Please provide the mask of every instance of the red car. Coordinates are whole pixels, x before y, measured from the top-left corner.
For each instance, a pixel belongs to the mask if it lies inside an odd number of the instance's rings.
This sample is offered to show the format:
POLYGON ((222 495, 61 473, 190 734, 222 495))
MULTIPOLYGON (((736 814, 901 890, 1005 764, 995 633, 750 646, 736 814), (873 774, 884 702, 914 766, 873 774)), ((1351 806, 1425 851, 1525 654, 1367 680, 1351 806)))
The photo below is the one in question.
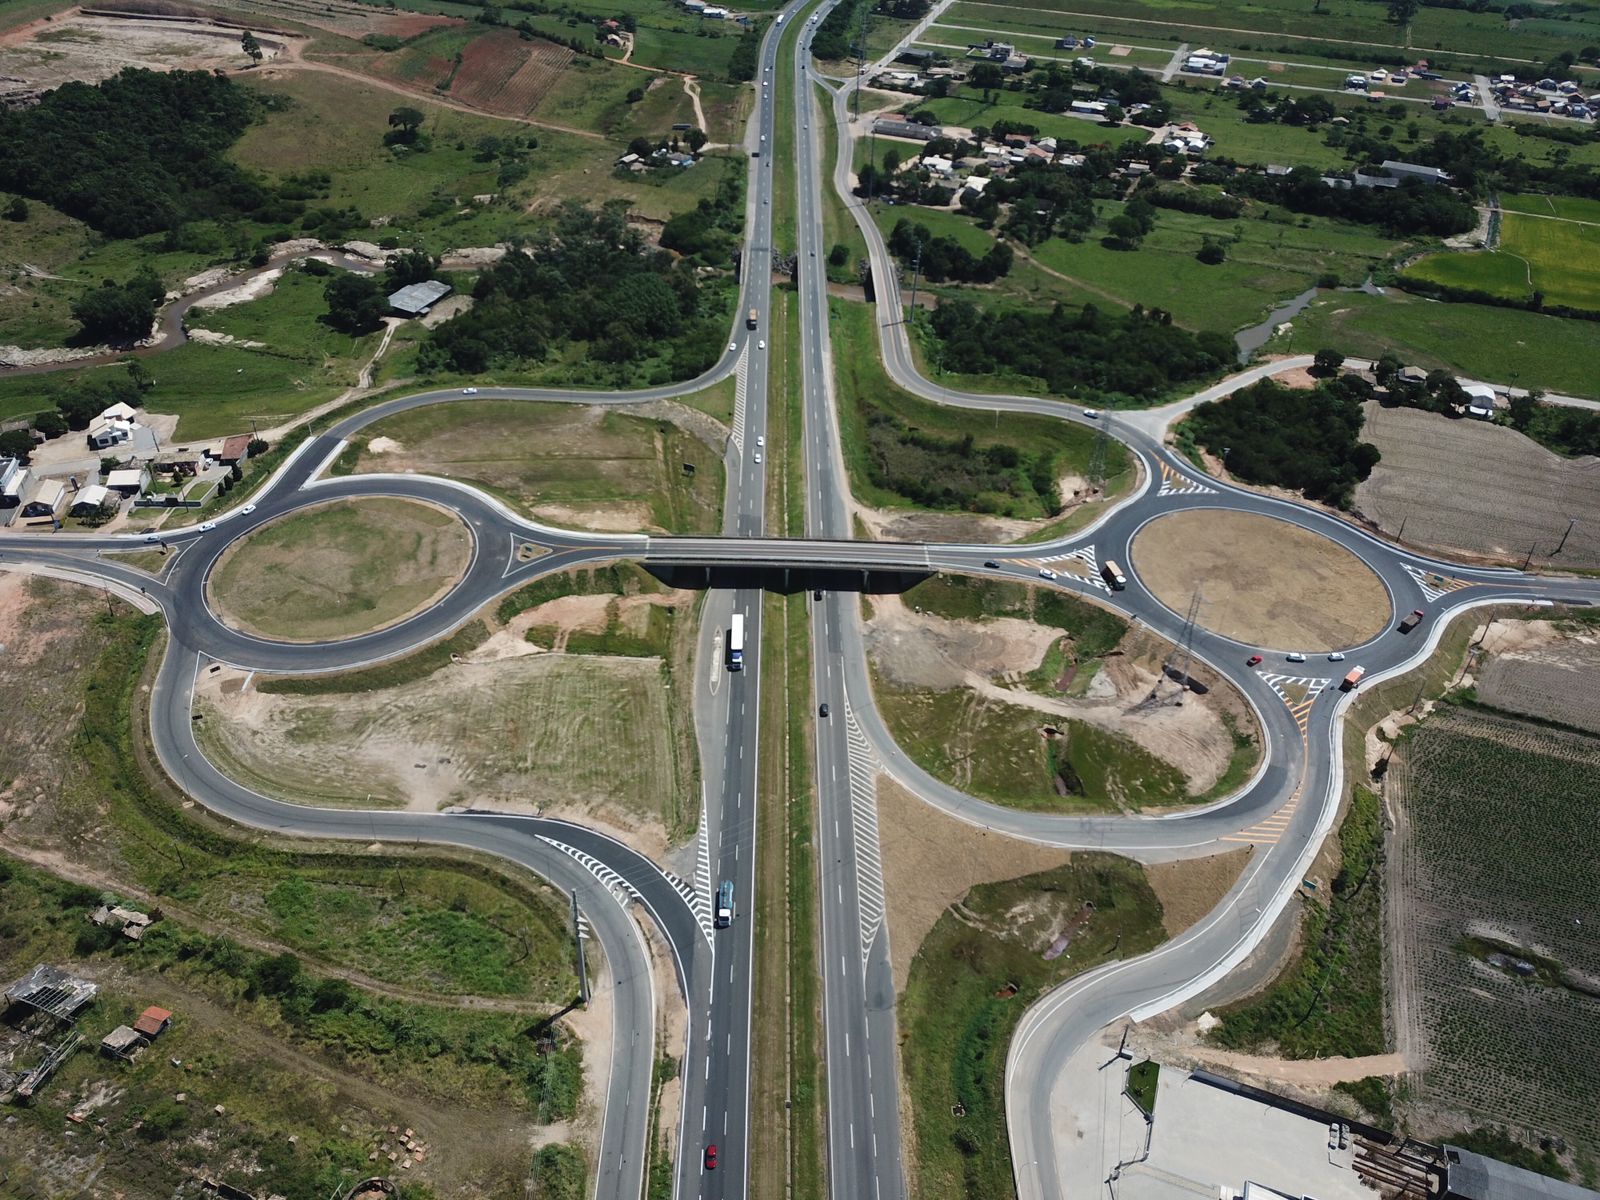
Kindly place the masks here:
POLYGON ((1252 655, 1247 661, 1247 666, 1254 667, 1262 663, 1263 659, 1261 655, 1257 654, 1258 655, 1252 655))
POLYGON ((716 1169, 718 1162, 718 1158, 717 1145, 711 1144, 706 1147, 704 1159, 706 1169, 711 1170, 716 1169))

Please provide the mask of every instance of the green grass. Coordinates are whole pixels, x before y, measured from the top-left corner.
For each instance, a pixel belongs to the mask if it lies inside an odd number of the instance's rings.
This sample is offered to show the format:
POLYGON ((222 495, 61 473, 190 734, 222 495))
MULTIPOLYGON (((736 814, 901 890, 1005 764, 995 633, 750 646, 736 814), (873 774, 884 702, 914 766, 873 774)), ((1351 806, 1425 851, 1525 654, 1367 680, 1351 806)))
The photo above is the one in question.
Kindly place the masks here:
POLYGON ((900 1023, 905 1043, 901 1054, 916 1145, 914 1194, 990 1200, 1013 1196, 1013 1174, 1005 1128, 1004 1067, 1012 1032, 1025 1009, 1054 984, 1110 960, 1144 952, 1163 941, 1160 906, 1138 866, 1126 860, 1100 854, 1075 854, 1069 866, 1014 880, 975 887, 962 899, 959 917, 953 908, 942 916, 917 951, 900 1008, 900 1023), (1041 956, 1064 933, 1071 937, 1070 951, 1048 962, 1041 956))
MULTIPOLYGON (((1107 248, 1097 234, 1077 245, 1055 237, 1029 251, 1041 262, 1092 287, 1113 294, 1130 307, 1136 303, 1168 310, 1178 323, 1194 329, 1215 329, 1230 332, 1259 321, 1275 306, 1314 285, 1321 276, 1332 274, 1355 285, 1402 248, 1404 243, 1383 239, 1356 225, 1319 218, 1299 217, 1259 207, 1235 221, 1158 208, 1154 230, 1135 251, 1107 248), (1207 239, 1225 244, 1227 258, 1213 267, 1197 261, 1196 254, 1207 239)), ((1108 220, 1122 210, 1117 202, 1099 204, 1102 218, 1108 220)))
POLYGON ((1392 1126, 1394 1122, 1394 1087, 1390 1078, 1379 1076, 1368 1076, 1359 1080, 1338 1082, 1333 1085, 1334 1090, 1348 1095, 1379 1125, 1392 1126))
POLYGON ((1490 306, 1433 303, 1391 291, 1384 297, 1345 293, 1323 294, 1294 323, 1289 335, 1269 342, 1268 351, 1300 354, 1331 346, 1348 355, 1375 358, 1391 350, 1406 361, 1431 369, 1441 367, 1487 381, 1581 396, 1600 396, 1600 324, 1490 306))
POLYGON ((1006 91, 994 92, 990 103, 985 103, 981 94, 923 100, 908 96, 915 108, 933 111, 941 124, 968 127, 992 127, 999 119, 1036 126, 1042 135, 1050 135, 1081 146, 1109 145, 1115 147, 1131 141, 1142 142, 1148 139, 1150 131, 1132 126, 1111 126, 1060 114, 1054 114, 1026 108, 1019 94, 1006 91))
POLYGON ((468 563, 472 545, 464 525, 455 514, 407 500, 374 497, 334 502, 292 514, 254 532, 220 559, 210 584, 215 601, 228 618, 263 636, 307 640, 379 629, 402 619, 458 580, 468 563))
POLYGON ((551 600, 570 595, 612 594, 629 595, 662 591, 662 585, 635 563, 621 562, 600 567, 580 569, 542 577, 502 598, 497 609, 497 619, 504 623, 518 615, 551 600))
POLYGON ((1153 1116, 1156 1102, 1160 1064, 1150 1060, 1146 1060, 1128 1067, 1126 1091, 1130 1098, 1148 1115, 1153 1116))
POLYGON ((1342 865, 1325 904, 1320 898, 1304 899, 1300 955, 1265 992, 1225 1009, 1209 1037, 1229 1049, 1256 1050, 1271 1044, 1288 1059, 1381 1054, 1388 1048, 1385 1036, 1382 955, 1382 879, 1383 833, 1379 797, 1369 789, 1357 785, 1338 833, 1342 865))
POLYGON ((1593 266, 1600 251, 1600 225, 1575 223, 1596 220, 1600 202, 1532 195, 1504 197, 1499 242, 1495 251, 1472 251, 1431 255, 1408 267, 1404 273, 1430 281, 1516 300, 1528 300, 1535 291, 1542 295, 1544 304, 1600 312, 1600 271, 1593 266))
POLYGON ((638 521, 638 525, 676 533, 719 530, 725 475, 720 449, 666 419, 648 419, 610 408, 592 409, 577 405, 470 398, 412 409, 383 419, 362 430, 350 469, 357 473, 419 470, 473 484, 505 500, 511 507, 560 525, 594 523, 613 528, 618 516, 638 521), (400 450, 377 452, 366 449, 379 437, 400 443, 400 450))
POLYGON ((469 653, 487 639, 489 632, 480 620, 467 624, 449 637, 403 657, 358 670, 326 675, 283 676, 258 680, 254 685, 256 691, 272 694, 305 695, 338 695, 393 688, 425 678, 450 663, 453 656, 469 653))
MULTIPOLYGON (((1054 456, 1056 473, 1086 475, 1094 452, 1095 433, 1068 422, 1007 413, 1002 425, 993 414, 942 407, 917 398, 894 385, 884 371, 878 352, 876 321, 884 319, 881 308, 835 300, 830 305, 831 337, 835 352, 842 441, 853 492, 862 502, 883 507, 916 507, 907 497, 890 491, 877 482, 882 476, 869 454, 868 426, 874 414, 887 415, 914 429, 943 438, 960 439, 970 435, 976 448, 1003 444, 1054 456)), ((1113 486, 1129 467, 1126 452, 1115 442, 1106 449, 1106 475, 1113 486)))

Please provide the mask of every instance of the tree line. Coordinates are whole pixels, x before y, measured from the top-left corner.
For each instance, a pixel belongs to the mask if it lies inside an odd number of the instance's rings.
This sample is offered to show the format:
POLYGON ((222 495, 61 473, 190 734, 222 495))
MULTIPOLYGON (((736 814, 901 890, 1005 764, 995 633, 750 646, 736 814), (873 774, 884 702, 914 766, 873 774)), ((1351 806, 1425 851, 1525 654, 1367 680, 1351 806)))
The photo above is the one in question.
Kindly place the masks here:
POLYGON ((888 248, 903 264, 912 265, 930 283, 947 281, 989 283, 1009 273, 1014 255, 1009 246, 997 241, 981 256, 974 254, 954 238, 947 236, 933 236, 923 223, 900 218, 888 238, 888 248))
POLYGON ((1172 324, 1169 313, 1140 306, 1116 314, 1089 303, 1078 309, 1058 304, 1048 312, 984 308, 965 300, 944 301, 931 317, 941 367, 948 371, 978 374, 1010 373, 1036 377, 1055 394, 1145 402, 1164 396, 1176 386, 1211 377, 1235 360, 1234 344, 1226 335, 1210 331, 1194 334, 1172 324))

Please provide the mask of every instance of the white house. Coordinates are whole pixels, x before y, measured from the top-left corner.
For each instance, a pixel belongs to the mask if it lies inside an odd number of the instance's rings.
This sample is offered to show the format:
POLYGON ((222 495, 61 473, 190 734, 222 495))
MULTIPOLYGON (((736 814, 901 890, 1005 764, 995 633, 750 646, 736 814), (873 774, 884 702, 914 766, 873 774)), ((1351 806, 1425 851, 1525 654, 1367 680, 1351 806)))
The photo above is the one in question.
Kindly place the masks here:
POLYGON ((1491 419, 1494 415, 1497 395, 1493 388, 1482 384, 1467 384, 1462 387, 1468 398, 1467 412, 1471 416, 1483 419, 1491 419))
POLYGON ((974 201, 981 197, 991 181, 990 177, 977 175, 971 175, 965 181, 959 197, 963 200, 974 201))
POLYGON ((149 484, 149 472, 141 467, 114 470, 108 473, 104 485, 110 490, 125 496, 135 495, 143 491, 149 484))
POLYGON ((108 502, 115 502, 117 499, 106 486, 94 484, 81 488, 73 499, 70 511, 73 516, 93 515, 108 502))
POLYGON ((22 506, 21 515, 25 517, 53 517, 59 512, 65 499, 66 487, 65 482, 58 480, 39 480, 29 500, 22 506))

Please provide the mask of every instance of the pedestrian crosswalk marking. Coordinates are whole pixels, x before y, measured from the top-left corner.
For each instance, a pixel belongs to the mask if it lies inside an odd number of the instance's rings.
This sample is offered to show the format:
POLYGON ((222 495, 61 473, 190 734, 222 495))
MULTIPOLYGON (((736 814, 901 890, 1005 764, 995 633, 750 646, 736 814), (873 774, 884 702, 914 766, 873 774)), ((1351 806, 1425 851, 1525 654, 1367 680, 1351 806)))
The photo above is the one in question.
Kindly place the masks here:
POLYGON ((1161 484, 1157 495, 1163 496, 1187 494, 1216 494, 1216 489, 1198 481, 1172 467, 1162 460, 1159 464, 1161 475, 1161 484))
POLYGON ((1081 562, 1089 569, 1085 577, 1071 571, 1065 572, 1073 578, 1107 592, 1111 590, 1100 573, 1095 548, 1090 544, 1065 554, 1043 557, 1019 558, 1009 560, 1037 571, 1042 568, 1058 569, 1061 564, 1071 561, 1081 562))
POLYGON ((876 786, 879 764, 848 703, 845 708, 852 827, 856 853, 857 887, 862 963, 867 961, 871 947, 883 923, 885 903, 877 815, 876 786))
POLYGON ((1264 673, 1260 676, 1286 704, 1302 736, 1306 735, 1311 710, 1317 698, 1333 680, 1329 678, 1297 677, 1264 673))
POLYGON ((1417 583, 1427 601, 1435 601, 1448 593, 1473 585, 1468 581, 1434 572, 1427 572, 1411 564, 1401 564, 1417 583))

